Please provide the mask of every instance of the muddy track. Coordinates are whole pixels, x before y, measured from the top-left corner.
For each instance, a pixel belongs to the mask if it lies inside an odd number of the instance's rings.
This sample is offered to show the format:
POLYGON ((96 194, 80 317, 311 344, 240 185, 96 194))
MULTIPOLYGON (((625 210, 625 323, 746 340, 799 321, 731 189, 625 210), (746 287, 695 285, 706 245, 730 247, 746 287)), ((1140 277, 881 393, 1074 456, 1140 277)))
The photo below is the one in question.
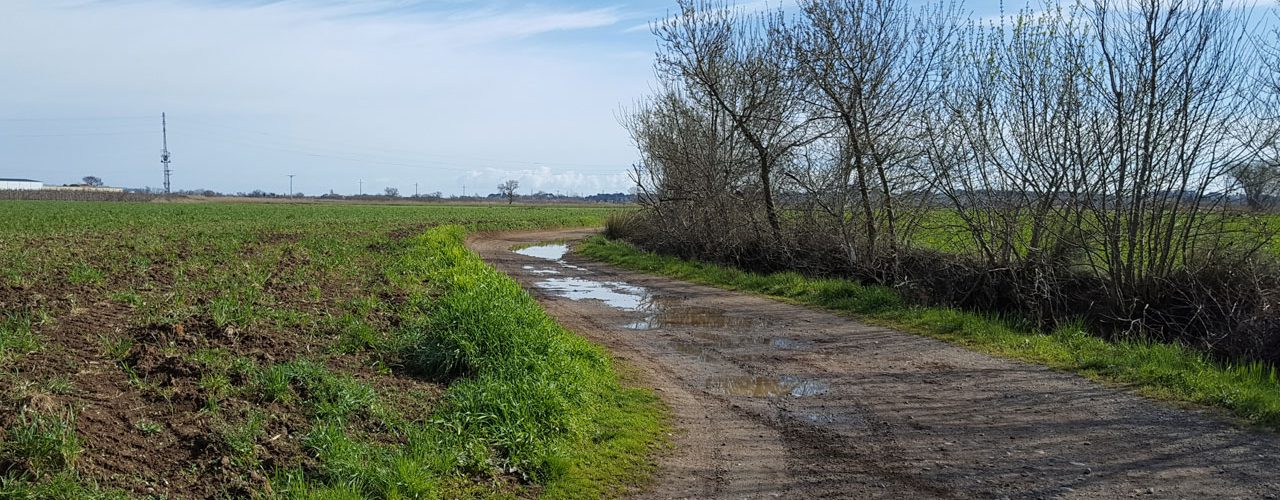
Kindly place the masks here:
POLYGON ((475 235, 468 244, 492 264, 521 281, 560 323, 602 345, 636 368, 672 409, 676 432, 673 451, 663 458, 655 485, 637 496, 649 498, 1276 498, 1280 493, 1280 435, 1240 427, 1215 412, 1179 408, 1046 368, 980 354, 953 345, 759 297, 624 271, 570 254, 556 259, 515 254, 511 247, 546 241, 582 238, 588 230, 475 235))

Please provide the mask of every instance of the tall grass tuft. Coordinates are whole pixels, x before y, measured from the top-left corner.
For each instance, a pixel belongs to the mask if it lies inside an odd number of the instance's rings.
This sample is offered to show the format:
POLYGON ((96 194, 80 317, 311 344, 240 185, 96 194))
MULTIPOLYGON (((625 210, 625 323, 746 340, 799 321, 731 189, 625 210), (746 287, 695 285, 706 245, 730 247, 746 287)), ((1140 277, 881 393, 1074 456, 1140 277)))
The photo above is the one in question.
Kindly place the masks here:
POLYGON ((14 472, 36 479, 52 476, 71 471, 82 449, 80 441, 76 434, 73 417, 47 414, 28 409, 22 411, 16 424, 7 428, 4 440, 0 442, 0 467, 5 476, 12 476, 14 472))

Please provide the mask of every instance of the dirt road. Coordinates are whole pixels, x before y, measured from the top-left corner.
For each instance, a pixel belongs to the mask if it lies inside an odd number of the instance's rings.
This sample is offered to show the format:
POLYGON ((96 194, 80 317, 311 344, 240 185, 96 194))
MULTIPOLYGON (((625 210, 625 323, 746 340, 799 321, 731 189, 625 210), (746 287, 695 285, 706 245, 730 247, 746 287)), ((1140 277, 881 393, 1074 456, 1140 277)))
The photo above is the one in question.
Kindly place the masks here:
POLYGON ((657 481, 641 498, 1276 498, 1280 493, 1280 435, 1245 429, 1203 411, 1182 409, 1045 368, 975 353, 949 344, 763 298, 623 271, 547 247, 511 252, 513 246, 584 237, 588 230, 478 235, 469 244, 487 260, 523 283, 561 324, 607 347, 618 357, 637 367, 674 411, 675 450, 662 461, 657 481))

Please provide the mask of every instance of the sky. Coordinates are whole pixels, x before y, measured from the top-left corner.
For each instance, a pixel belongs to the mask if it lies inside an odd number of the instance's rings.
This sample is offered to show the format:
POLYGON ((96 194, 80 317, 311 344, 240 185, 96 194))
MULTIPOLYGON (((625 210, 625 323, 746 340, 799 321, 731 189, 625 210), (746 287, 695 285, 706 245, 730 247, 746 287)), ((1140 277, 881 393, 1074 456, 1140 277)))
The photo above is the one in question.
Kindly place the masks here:
MULTIPOLYGON (((379 193, 392 186, 402 193, 489 194, 504 180, 517 179, 521 193, 589 194, 626 191, 632 186, 627 172, 638 157, 617 115, 653 89, 652 61, 655 44, 647 24, 670 13, 675 0, 587 1, 573 0, 0 0, 0 177, 32 178, 50 184, 74 183, 91 174, 116 187, 161 187, 161 112, 167 115, 174 190, 211 189, 223 192, 288 192, 291 173, 295 193, 379 193)), ((969 2, 978 16, 996 13, 998 2, 969 2)), ((776 0, 745 2, 750 9, 781 3, 776 0)))

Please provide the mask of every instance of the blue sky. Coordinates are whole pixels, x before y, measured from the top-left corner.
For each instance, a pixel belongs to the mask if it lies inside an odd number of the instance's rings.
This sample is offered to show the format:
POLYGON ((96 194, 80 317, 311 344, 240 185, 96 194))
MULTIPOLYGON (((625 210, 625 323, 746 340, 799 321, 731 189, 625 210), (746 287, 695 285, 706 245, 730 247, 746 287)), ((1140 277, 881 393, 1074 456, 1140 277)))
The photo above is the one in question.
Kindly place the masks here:
MULTIPOLYGON (((335 0, 2 0, 0 14, 0 177, 30 177, 50 183, 73 183, 85 175, 98 175, 114 186, 161 186, 159 113, 168 112, 176 189, 208 188, 226 192, 288 189, 288 174, 296 174, 295 191, 356 193, 362 181, 366 194, 390 186, 410 195, 416 182, 420 192, 489 193, 504 179, 519 179, 522 192, 544 191, 583 194, 624 191, 631 185, 626 172, 636 156, 616 113, 651 89, 653 40, 644 25, 666 14, 675 1, 335 0)), ((969 2, 981 16, 995 11, 997 2, 969 2)))

